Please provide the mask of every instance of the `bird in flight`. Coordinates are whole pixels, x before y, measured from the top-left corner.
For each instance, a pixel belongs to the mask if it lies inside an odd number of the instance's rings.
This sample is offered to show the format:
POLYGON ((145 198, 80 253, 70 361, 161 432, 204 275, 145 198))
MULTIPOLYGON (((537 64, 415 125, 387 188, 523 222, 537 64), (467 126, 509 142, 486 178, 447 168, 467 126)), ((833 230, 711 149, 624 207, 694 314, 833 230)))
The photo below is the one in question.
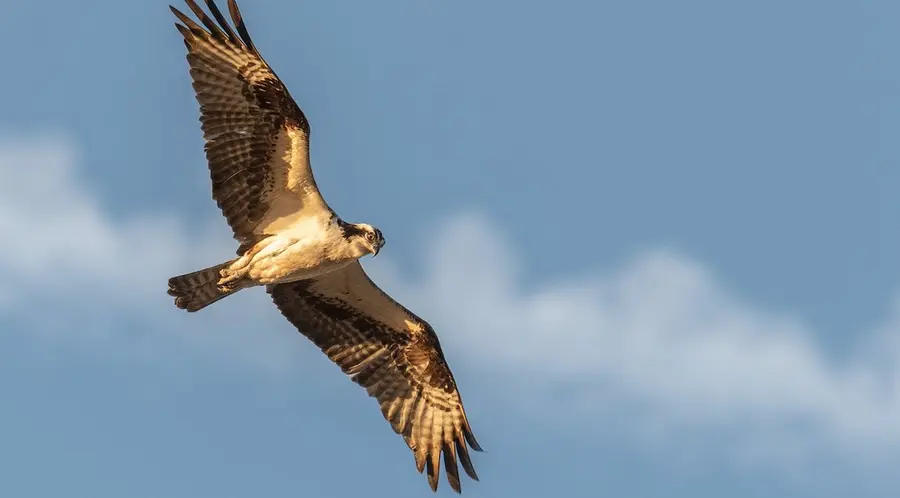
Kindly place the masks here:
POLYGON ((442 458, 450 488, 460 493, 458 462, 472 479, 478 479, 467 448, 481 451, 468 422, 462 400, 433 327, 382 291, 366 274, 358 259, 378 253, 386 242, 380 230, 367 223, 346 223, 329 207, 317 187, 310 164, 309 147, 310 128, 307 118, 254 45, 235 1, 227 1, 234 30, 212 0, 204 0, 212 18, 192 0, 184 0, 203 26, 170 5, 187 48, 187 59, 197 100, 214 198, 239 244, 236 258, 214 266, 168 279, 169 291, 177 307, 193 313, 243 289, 263 285, 284 317, 378 402, 384 417, 412 450, 418 472, 426 470, 430 489, 436 492, 442 458))

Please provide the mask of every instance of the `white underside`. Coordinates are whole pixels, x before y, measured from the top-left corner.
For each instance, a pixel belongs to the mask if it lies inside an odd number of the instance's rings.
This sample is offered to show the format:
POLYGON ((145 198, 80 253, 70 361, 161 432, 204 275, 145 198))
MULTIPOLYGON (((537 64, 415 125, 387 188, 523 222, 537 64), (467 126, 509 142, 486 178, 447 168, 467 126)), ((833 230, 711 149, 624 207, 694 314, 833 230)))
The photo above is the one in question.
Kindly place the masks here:
POLYGON ((339 227, 327 220, 315 217, 308 217, 299 220, 284 230, 260 241, 225 270, 225 275, 219 285, 241 279, 248 280, 257 285, 284 283, 315 277, 344 267, 358 258, 349 257, 345 240, 339 227))

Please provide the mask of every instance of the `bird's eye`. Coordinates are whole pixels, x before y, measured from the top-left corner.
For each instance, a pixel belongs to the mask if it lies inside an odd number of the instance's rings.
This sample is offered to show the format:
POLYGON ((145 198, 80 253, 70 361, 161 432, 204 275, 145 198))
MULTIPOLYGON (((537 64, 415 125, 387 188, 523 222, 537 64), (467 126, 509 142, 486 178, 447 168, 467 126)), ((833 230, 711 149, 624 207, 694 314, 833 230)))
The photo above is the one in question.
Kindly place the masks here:
POLYGON ((372 232, 367 232, 366 235, 366 239, 369 241, 374 241, 375 237, 375 234, 372 232))

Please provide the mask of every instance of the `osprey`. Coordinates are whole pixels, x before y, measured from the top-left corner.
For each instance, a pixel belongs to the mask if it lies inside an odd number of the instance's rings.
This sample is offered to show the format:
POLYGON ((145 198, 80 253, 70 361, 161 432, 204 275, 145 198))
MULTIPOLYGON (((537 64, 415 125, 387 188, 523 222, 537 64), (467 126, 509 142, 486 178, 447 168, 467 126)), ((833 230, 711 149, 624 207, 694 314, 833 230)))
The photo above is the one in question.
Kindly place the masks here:
POLYGON ((437 489, 442 455, 450 488, 460 493, 457 459, 471 479, 478 480, 466 446, 481 451, 468 422, 462 400, 432 326, 390 297, 369 279, 358 260, 367 254, 376 255, 386 242, 380 230, 368 224, 344 222, 326 203, 316 185, 310 165, 308 147, 310 130, 308 121, 284 85, 256 49, 234 0, 228 6, 236 34, 212 0, 205 0, 212 19, 192 0, 185 0, 204 28, 170 5, 180 23, 174 24, 183 36, 197 100, 212 185, 212 194, 239 243, 236 258, 212 267, 171 278, 168 291, 177 307, 193 313, 242 289, 264 285, 282 315, 378 402, 384 417, 412 450, 418 472, 426 471, 432 491, 437 489))

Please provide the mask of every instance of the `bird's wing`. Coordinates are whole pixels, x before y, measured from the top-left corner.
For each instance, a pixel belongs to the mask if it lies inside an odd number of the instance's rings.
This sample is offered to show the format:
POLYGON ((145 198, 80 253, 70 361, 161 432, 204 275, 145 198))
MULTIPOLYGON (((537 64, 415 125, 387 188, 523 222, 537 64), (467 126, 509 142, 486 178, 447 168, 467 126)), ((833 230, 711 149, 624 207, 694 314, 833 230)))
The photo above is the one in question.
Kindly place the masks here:
POLYGON ((229 0, 229 9, 237 35, 212 0, 205 1, 215 21, 192 0, 185 0, 205 29, 170 5, 171 10, 180 21, 176 26, 184 38, 193 85, 200 108, 200 118, 212 184, 212 194, 242 247, 239 253, 262 236, 275 233, 311 209, 329 209, 318 189, 310 166, 308 143, 310 130, 307 119, 284 85, 258 52, 250 37, 235 1, 229 0))
POLYGON ((267 288, 282 314, 371 396, 378 401, 383 415, 397 434, 401 435, 414 453, 417 469, 421 472, 427 467, 428 481, 433 490, 437 489, 442 452, 448 482, 455 491, 461 491, 456 457, 472 479, 478 480, 466 444, 476 451, 482 451, 472 432, 453 376, 444 358, 437 336, 431 326, 391 298, 369 279, 358 261, 318 278, 271 286, 267 288))

